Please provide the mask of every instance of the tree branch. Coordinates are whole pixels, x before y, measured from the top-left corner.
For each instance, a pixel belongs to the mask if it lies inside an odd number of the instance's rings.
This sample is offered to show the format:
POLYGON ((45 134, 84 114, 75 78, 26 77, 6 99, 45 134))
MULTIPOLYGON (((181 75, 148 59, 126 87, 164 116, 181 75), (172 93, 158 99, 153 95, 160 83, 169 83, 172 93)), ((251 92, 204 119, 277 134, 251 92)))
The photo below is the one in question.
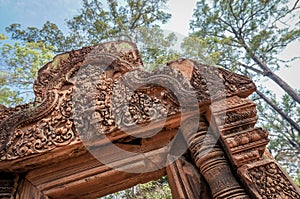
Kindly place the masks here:
POLYGON ((299 2, 299 0, 297 0, 291 10, 295 10, 296 9, 300 7, 297 7, 297 5, 299 2))
POLYGON ((295 129, 300 133, 300 126, 293 120, 287 115, 276 105, 267 97, 264 94, 257 90, 256 93, 269 105, 278 113, 295 129))
POLYGON ((251 66, 249 66, 240 62, 238 63, 245 68, 246 68, 255 72, 255 73, 262 74, 263 74, 263 71, 257 69, 251 66))
POLYGON ((242 23, 240 30, 241 28, 241 32, 242 31, 245 25, 252 20, 253 20, 254 16, 258 15, 258 13, 263 11, 265 9, 266 5, 265 3, 264 6, 260 6, 262 7, 254 12, 252 12, 254 10, 251 10, 251 13, 244 21, 243 19, 243 25, 242 23))
POLYGON ((279 21, 282 23, 284 23, 280 21, 280 20, 286 16, 293 11, 300 8, 300 6, 297 7, 298 4, 300 0, 296 0, 296 1, 293 6, 292 8, 282 15, 278 17, 274 20, 272 24, 274 24, 278 21, 279 21))
POLYGON ((244 39, 241 36, 241 35, 236 32, 237 31, 233 29, 234 32, 236 37, 239 39, 240 43, 249 55, 254 61, 263 71, 263 75, 268 77, 271 79, 278 85, 286 92, 299 104, 300 104, 300 94, 295 91, 292 87, 277 75, 262 61, 257 57, 246 43, 244 39))
MULTIPOLYGON (((131 24, 130 28, 128 29, 131 30, 132 30, 136 28, 136 26, 135 28, 136 24, 143 14, 146 14, 142 12, 143 8, 144 8, 146 4, 145 2, 147 1, 144 1, 141 7, 137 16, 131 24)), ((130 16, 133 17, 134 14, 132 9, 130 7, 132 15, 130 16)), ((132 18, 131 18, 132 21, 133 18, 132 18)))

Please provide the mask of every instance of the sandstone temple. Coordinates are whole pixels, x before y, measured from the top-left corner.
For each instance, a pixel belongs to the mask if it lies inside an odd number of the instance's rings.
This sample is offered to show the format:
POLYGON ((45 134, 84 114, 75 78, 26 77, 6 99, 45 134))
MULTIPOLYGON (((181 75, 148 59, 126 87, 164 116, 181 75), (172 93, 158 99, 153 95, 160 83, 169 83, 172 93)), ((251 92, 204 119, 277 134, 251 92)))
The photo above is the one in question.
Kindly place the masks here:
POLYGON ((171 61, 165 66, 150 72, 144 69, 140 54, 135 44, 125 41, 115 41, 84 48, 58 55, 49 63, 40 69, 34 84, 35 101, 31 103, 10 108, 0 105, 0 198, 27 199, 96 198, 143 183, 161 178, 167 174, 173 198, 192 199, 196 198, 209 199, 300 199, 299 189, 266 149, 268 142, 268 131, 256 126, 257 118, 256 104, 247 97, 256 90, 256 86, 249 78, 223 69, 205 65, 193 60, 183 59, 171 61))

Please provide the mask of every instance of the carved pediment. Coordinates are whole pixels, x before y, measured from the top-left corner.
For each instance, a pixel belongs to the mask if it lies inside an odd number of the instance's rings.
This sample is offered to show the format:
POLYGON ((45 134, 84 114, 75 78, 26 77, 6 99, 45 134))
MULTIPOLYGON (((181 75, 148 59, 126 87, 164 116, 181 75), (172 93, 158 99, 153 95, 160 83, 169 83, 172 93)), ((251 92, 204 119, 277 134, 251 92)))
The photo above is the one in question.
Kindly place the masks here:
POLYGON ((77 124, 78 128, 90 128, 92 123, 97 123, 97 128, 90 132, 97 133, 101 132, 105 134, 120 130, 120 126, 128 128, 179 113, 181 102, 177 99, 184 99, 186 106, 194 107, 196 101, 191 100, 195 96, 200 106, 209 104, 213 100, 234 95, 248 95, 255 90, 255 86, 251 80, 246 77, 221 69, 201 64, 195 61, 184 59, 170 62, 163 69, 157 69, 152 72, 143 71, 140 55, 135 44, 123 41, 110 42, 57 55, 54 59, 39 70, 38 77, 34 84, 34 90, 36 97, 35 103, 19 106, 14 109, 1 107, 0 117, 2 121, 0 125, 1 132, 0 136, 1 142, 0 149, 1 161, 14 159, 45 152, 62 146, 80 142, 79 136, 74 127, 73 106, 77 107, 77 115, 82 117, 78 121, 84 117, 90 117, 87 124, 77 124), (93 109, 92 119, 87 109, 93 109))
MULTIPOLYGON (((32 191, 25 186, 32 186, 38 196, 46 195, 52 198, 78 198, 78 195, 90 198, 89 193, 96 197, 126 188, 126 176, 130 177, 130 187, 140 182, 144 177, 149 180, 164 175, 166 170, 171 180, 171 188, 176 189, 174 196, 197 196, 202 195, 219 198, 263 198, 265 191, 272 192, 273 188, 269 186, 265 188, 265 182, 257 182, 257 176, 264 176, 267 184, 276 182, 275 173, 282 181, 281 185, 290 186, 284 197, 291 196, 299 198, 299 190, 275 162, 264 155, 268 139, 268 132, 255 126, 257 119, 256 104, 246 97, 256 90, 256 86, 249 78, 223 69, 202 64, 196 61, 183 58, 167 63, 165 67, 158 68, 151 72, 145 70, 136 45, 126 41, 115 41, 84 48, 57 55, 54 59, 39 70, 38 77, 34 84, 35 102, 11 108, 0 106, 0 171, 6 175, 0 176, 0 182, 10 182, 9 189, 4 186, 0 187, 13 193, 18 183, 18 173, 22 172, 27 174, 17 189, 32 191), (188 159, 195 163, 185 164, 185 158, 178 158, 188 149, 188 159), (95 156, 94 152, 107 159, 113 166, 95 156), (128 156, 118 152, 118 147, 130 152, 128 156), (95 184, 99 183, 103 186, 102 190, 95 190, 95 184), (109 142, 117 147, 109 148, 109 142), (66 163, 71 171, 65 171, 66 163), (129 168, 129 170, 118 169, 121 167, 129 168), (57 177, 56 171, 62 176, 57 177), (237 180, 238 175, 242 180, 237 180), (197 188, 204 185, 202 189, 197 188)), ((268 199, 280 195, 268 193, 268 199)), ((275 190, 285 191, 284 187, 275 190)))

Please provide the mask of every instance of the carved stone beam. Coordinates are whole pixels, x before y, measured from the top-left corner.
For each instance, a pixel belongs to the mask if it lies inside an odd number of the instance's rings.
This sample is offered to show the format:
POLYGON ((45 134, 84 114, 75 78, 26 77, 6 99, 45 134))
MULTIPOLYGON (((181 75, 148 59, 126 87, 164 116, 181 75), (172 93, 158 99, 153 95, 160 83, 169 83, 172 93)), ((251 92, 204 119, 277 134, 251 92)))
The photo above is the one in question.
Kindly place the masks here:
MULTIPOLYGON (((120 75, 134 69, 142 67, 142 63, 136 45, 130 42, 120 41, 118 42, 110 42, 90 47, 86 47, 79 50, 73 51, 58 55, 54 59, 39 70, 38 77, 34 84, 34 89, 36 97, 34 103, 19 106, 12 108, 0 107, 0 169, 13 169, 12 164, 15 169, 28 167, 32 164, 35 165, 39 162, 46 162, 49 157, 39 158, 39 157, 49 151, 53 151, 62 147, 71 154, 73 150, 81 150, 80 141, 79 136, 74 127, 73 112, 73 105, 72 96, 78 71, 83 71, 88 65, 92 69, 97 68, 103 71, 107 79, 102 80, 103 83, 110 84, 113 78, 118 79, 120 75), (38 156, 34 162, 29 160, 27 164, 28 157, 34 157, 34 155, 38 156)), ((101 77, 97 80, 101 83, 101 77)), ((100 75, 99 71, 95 75, 100 75)))

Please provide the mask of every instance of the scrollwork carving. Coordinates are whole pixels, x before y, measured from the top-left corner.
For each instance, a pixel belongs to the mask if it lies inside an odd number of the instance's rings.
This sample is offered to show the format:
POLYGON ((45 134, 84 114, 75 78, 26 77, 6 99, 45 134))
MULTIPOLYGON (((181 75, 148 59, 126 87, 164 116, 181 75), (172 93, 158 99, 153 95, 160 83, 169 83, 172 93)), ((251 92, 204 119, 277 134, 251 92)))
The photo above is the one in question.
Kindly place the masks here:
MULTIPOLYGON (((50 113, 57 104, 58 102, 58 94, 55 92, 51 92, 47 97, 41 104, 36 107, 23 110, 21 112, 14 114, 10 117, 3 121, 0 125, 1 138, 1 143, 0 154, 3 155, 8 152, 8 150, 14 141, 15 137, 20 134, 18 133, 13 133, 17 131, 16 130, 21 128, 40 119, 44 116, 50 113)), ((6 159, 5 156, 2 156, 1 159, 6 159)))
POLYGON ((236 95, 245 97, 249 95, 256 90, 255 84, 248 78, 244 76, 236 74, 221 68, 217 68, 210 66, 202 64, 198 62, 193 61, 194 63, 194 68, 191 80, 191 83, 197 92, 199 100, 206 100, 210 97, 213 100, 223 99, 226 95, 228 97, 236 95), (216 81, 217 78, 220 81, 216 81))
POLYGON ((39 70, 38 78, 35 82, 34 89, 36 96, 35 103, 19 106, 14 109, 9 109, 1 106, 0 116, 2 121, 0 125, 0 148, 1 160, 8 160, 50 150, 58 146, 65 145, 77 140, 78 136, 71 128, 73 124, 72 118, 72 98, 73 84, 72 77, 83 64, 91 64, 95 61, 103 62, 107 58, 110 63, 110 68, 116 72, 126 72, 136 67, 140 67, 142 63, 136 47, 133 43, 120 41, 118 42, 110 42, 91 47, 87 47, 58 55, 54 59, 39 70))
MULTIPOLYGON (((255 102, 243 98, 252 93, 256 88, 253 82, 248 78, 223 69, 209 66, 191 60, 181 59, 170 62, 166 67, 149 72, 144 71, 141 67, 142 63, 139 53, 135 45, 131 42, 117 41, 102 44, 73 51, 56 56, 53 61, 42 68, 34 85, 36 99, 34 103, 20 106, 13 108, 0 107, 0 161, 8 161, 36 154, 40 154, 66 145, 70 145, 80 142, 79 131, 83 132, 83 136, 94 136, 114 138, 131 139, 130 135, 121 133, 124 129, 136 126, 145 126, 149 124, 151 131, 151 121, 162 121, 167 118, 169 122, 175 120, 179 123, 176 114, 180 113, 185 116, 181 120, 190 124, 180 126, 182 134, 188 143, 191 156, 197 167, 208 183, 214 198, 249 198, 245 188, 257 198, 300 198, 298 190, 283 171, 273 162, 267 162, 263 160, 262 154, 268 141, 268 133, 260 128, 253 128, 257 120, 255 102), (196 133, 191 129, 196 120, 196 113, 200 118, 200 127, 196 133), (244 182, 244 188, 240 185, 235 175, 236 169, 244 182), (212 131, 219 136, 219 141, 214 136, 212 131), (226 158, 225 151, 230 161, 226 158), (253 165, 249 163, 256 161, 253 165)), ((183 169, 191 180, 186 182, 194 183, 190 167, 183 165, 183 169)), ((177 125, 166 125, 171 131, 177 125)), ((193 195, 199 195, 198 191, 193 195)))
MULTIPOLYGON (((68 111, 70 111, 70 107, 62 106, 60 108, 59 104, 67 104, 69 100, 70 91, 63 93, 59 99, 59 93, 53 93, 47 102, 42 103, 39 107, 32 109, 27 110, 22 117, 15 126, 11 126, 11 128, 7 128, 7 126, 3 126, 10 136, 7 139, 5 147, 1 152, 2 152, 1 160, 9 160, 14 159, 28 155, 50 150, 58 146, 66 145, 75 140, 76 138, 75 132, 72 131, 71 128, 73 124, 69 117, 70 117, 68 111), (51 106, 47 107, 49 102, 53 102, 51 106), (26 120, 24 116, 24 115, 26 115, 26 120)), ((11 122, 16 122, 16 118, 15 120, 7 120, 11 122)), ((7 125, 8 122, 4 123, 7 125)))

